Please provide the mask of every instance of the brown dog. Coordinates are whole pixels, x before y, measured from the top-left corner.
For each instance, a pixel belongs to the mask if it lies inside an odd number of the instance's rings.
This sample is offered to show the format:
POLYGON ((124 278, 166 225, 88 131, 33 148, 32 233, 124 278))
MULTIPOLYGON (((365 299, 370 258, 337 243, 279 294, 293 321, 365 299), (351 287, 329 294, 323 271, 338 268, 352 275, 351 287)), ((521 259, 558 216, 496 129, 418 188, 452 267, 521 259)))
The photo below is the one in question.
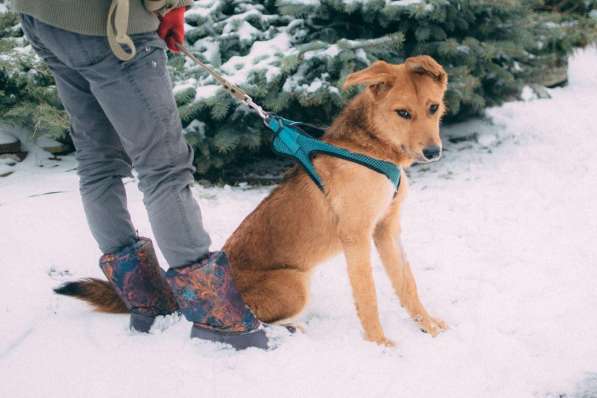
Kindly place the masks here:
MULTIPOLYGON (((434 336, 447 327, 442 321, 429 315, 420 301, 413 276, 399 240, 400 226, 400 206, 407 192, 407 179, 403 172, 397 195, 387 177, 360 164, 321 154, 314 159, 314 165, 325 184, 324 194, 298 166, 241 224, 222 248, 228 254, 235 282, 244 300, 260 320, 269 323, 281 323, 299 314, 307 303, 311 273, 316 266, 340 251, 344 252, 356 307, 367 340, 386 345, 393 345, 385 336, 380 323, 370 259, 371 243, 375 242, 385 268, 402 305, 423 330, 434 336)), ((380 61, 347 77, 344 88, 359 85, 367 87, 350 102, 321 139, 340 147, 394 163, 404 168, 415 162, 426 162, 438 159, 441 153, 439 125, 444 109, 443 98, 447 85, 447 75, 441 66, 429 56, 407 58, 405 64, 393 65, 380 61)), ((95 280, 85 282, 86 294, 78 296, 95 305, 100 310, 111 312, 126 312, 126 308, 107 283, 95 280)))
MULTIPOLYGON (((399 209, 407 190, 407 181, 403 172, 398 194, 394 196, 393 188, 386 177, 368 168, 342 159, 321 155, 314 158, 314 165, 326 185, 325 194, 298 168, 249 215, 227 241, 223 249, 229 256, 235 281, 243 298, 259 319, 270 323, 283 321, 299 314, 306 304, 311 272, 316 266, 340 251, 344 251, 357 312, 368 340, 383 344, 392 344, 384 335, 379 319, 370 256, 372 238, 402 305, 423 330, 434 336, 447 327, 441 320, 431 317, 420 302, 413 276, 398 237, 400 232, 399 209)), ((380 61, 363 70, 349 75, 344 85, 345 89, 357 84, 367 88, 352 100, 324 135, 323 140, 346 149, 407 167, 416 161, 423 162, 437 159, 442 151, 439 130, 440 118, 444 111, 443 96, 447 86, 447 75, 441 66, 429 56, 409 57, 404 64, 393 65, 380 61)))

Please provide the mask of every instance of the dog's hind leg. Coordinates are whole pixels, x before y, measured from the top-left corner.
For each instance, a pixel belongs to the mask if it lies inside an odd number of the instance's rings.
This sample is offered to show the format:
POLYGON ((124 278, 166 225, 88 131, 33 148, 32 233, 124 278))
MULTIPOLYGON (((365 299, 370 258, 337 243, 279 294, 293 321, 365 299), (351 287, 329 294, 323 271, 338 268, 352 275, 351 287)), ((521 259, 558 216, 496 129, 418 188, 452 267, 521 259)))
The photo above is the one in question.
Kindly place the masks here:
POLYGON ((382 260, 383 264, 395 291, 399 298, 402 306, 406 309, 410 316, 416 321, 423 331, 424 331, 435 337, 440 331, 447 329, 446 324, 441 320, 430 316, 419 299, 415 280, 403 250, 399 237, 400 232, 399 215, 399 202, 396 201, 391 207, 389 212, 378 224, 375 229, 374 236, 375 244, 382 260))
POLYGON ((294 268, 278 268, 273 270, 261 271, 244 271, 245 275, 239 275, 241 295, 246 303, 260 320, 267 323, 285 323, 300 313, 307 303, 308 291, 308 274, 294 268))

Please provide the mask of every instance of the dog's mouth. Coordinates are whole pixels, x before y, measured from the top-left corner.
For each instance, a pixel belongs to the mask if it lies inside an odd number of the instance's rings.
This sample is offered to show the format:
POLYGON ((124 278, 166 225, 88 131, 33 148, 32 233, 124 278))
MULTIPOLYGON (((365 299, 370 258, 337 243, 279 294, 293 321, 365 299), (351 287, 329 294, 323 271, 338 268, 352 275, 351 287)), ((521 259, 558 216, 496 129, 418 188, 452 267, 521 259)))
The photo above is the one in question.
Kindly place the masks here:
POLYGON ((441 151, 438 155, 432 158, 427 158, 424 154, 420 153, 413 154, 414 162, 418 164, 427 164, 435 162, 440 160, 442 156, 442 155, 441 151))
POLYGON ((415 151, 410 149, 403 145, 402 144, 401 148, 404 154, 405 153, 409 158, 413 159, 413 162, 419 164, 426 164, 435 162, 441 159, 443 152, 443 151, 439 153, 439 155, 433 158, 428 158, 421 152, 415 151))
POLYGON ((438 156, 434 158, 430 159, 426 158, 425 156, 421 154, 417 154, 417 155, 415 158, 415 163, 422 164, 427 164, 435 162, 440 160, 442 156, 441 154, 438 156))
POLYGON ((434 162, 432 161, 434 160, 429 160, 425 158, 422 156, 417 156, 415 159, 415 163, 418 164, 426 164, 434 162))

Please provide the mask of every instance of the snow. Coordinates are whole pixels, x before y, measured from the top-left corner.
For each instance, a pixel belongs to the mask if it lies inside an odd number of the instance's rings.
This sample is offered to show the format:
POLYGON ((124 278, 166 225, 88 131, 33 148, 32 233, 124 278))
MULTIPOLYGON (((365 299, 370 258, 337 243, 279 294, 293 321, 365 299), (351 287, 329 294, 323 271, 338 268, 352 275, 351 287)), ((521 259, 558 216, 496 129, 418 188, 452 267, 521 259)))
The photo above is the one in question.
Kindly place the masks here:
MULTIPOLYGON (((227 60, 224 64, 219 67, 215 67, 216 71, 222 74, 225 78, 233 83, 241 85, 247 81, 250 73, 256 70, 264 70, 266 81, 270 82, 280 75, 281 69, 277 66, 273 64, 277 62, 275 55, 286 52, 290 49, 290 39, 287 33, 281 33, 269 40, 255 41, 246 55, 242 56, 234 56, 227 60)), ((218 84, 207 84, 203 81, 199 83, 194 78, 191 82, 188 81, 177 83, 174 89, 176 93, 182 90, 190 84, 194 84, 197 90, 196 100, 212 97, 219 91, 220 87, 218 84)), ((209 38, 195 44, 195 47, 201 46, 209 63, 214 63, 214 59, 218 54, 218 43, 209 38)), ((250 35, 257 32, 250 24, 243 22, 240 27, 239 32, 243 40, 248 39, 250 35)), ((185 70, 201 69, 190 59, 185 59, 185 70)), ((213 78, 208 77, 209 81, 213 81, 213 78)))
MULTIPOLYGON (((445 129, 463 135, 475 133, 479 140, 449 144, 441 162, 411 169, 411 191, 403 211, 403 239, 422 299, 431 313, 445 320, 451 328, 436 338, 421 333, 398 304, 376 254, 373 258, 381 318, 387 336, 399 343, 395 349, 382 348, 362 340, 342 257, 321 266, 313 277, 311 302, 300 320, 306 324, 306 333, 291 336, 281 333, 276 337, 277 349, 267 352, 252 350, 237 353, 210 343, 188 340, 189 325, 185 320, 167 319, 146 336, 127 331, 127 316, 92 313, 84 303, 53 295, 51 288, 68 279, 101 275, 96 263, 99 253, 87 229, 77 191, 76 165, 72 155, 55 162, 37 148, 8 177, 0 178, 0 313, 4 316, 0 326, 0 396, 5 397, 310 397, 561 397, 597 396, 597 320, 595 291, 597 248, 597 168, 594 161, 597 145, 594 111, 597 98, 597 49, 589 49, 571 58, 569 86, 550 90, 551 99, 509 103, 488 111, 489 121, 477 120, 445 129)), ((241 220, 266 196, 270 188, 194 188, 217 249, 241 220)), ((152 236, 140 196, 132 179, 127 181, 130 210, 141 235, 152 236)))
MULTIPOLYGON (((258 37, 261 32, 246 21, 242 21, 238 27, 237 31, 242 43, 246 42, 250 43, 258 37)), ((229 33, 226 28, 222 33, 229 33)))
POLYGON ((0 145, 12 144, 17 142, 18 140, 15 136, 4 131, 0 131, 0 145))
POLYGON ((215 84, 199 85, 196 78, 191 78, 184 81, 178 83, 173 89, 174 94, 179 93, 187 89, 192 88, 196 90, 194 101, 198 101, 198 100, 211 97, 215 95, 222 88, 219 84, 215 84))
POLYGON ((278 54, 286 52, 290 49, 290 39, 287 33, 285 32, 277 35, 270 40, 258 41, 254 42, 248 54, 244 56, 233 56, 227 62, 222 65, 221 70, 228 74, 228 77, 233 83, 240 84, 246 81, 249 73, 255 69, 270 69, 267 74, 268 82, 275 78, 279 73, 279 69, 271 64, 276 60, 272 55, 278 54), (272 69, 277 72, 272 73, 272 69))
POLYGON ((45 135, 42 135, 36 139, 36 145, 42 148, 58 147, 63 145, 62 144, 55 140, 45 135))
POLYGON ((528 86, 524 86, 520 96, 522 100, 527 101, 529 101, 537 99, 538 97, 537 95, 531 87, 527 85, 528 86))
POLYGON ((185 12, 186 16, 195 15, 205 18, 207 18, 213 10, 213 8, 217 6, 217 3, 213 0, 195 0, 193 4, 190 9, 185 12))
MULTIPOLYGON (((271 25, 278 17, 271 15, 264 15, 264 6, 255 7, 242 4, 235 5, 235 14, 229 15, 224 19, 212 19, 213 15, 222 12, 228 12, 228 3, 212 0, 194 1, 191 9, 186 14, 190 20, 204 19, 200 24, 206 24, 208 29, 220 32, 220 36, 218 40, 208 36, 196 41, 190 48, 195 53, 200 53, 204 60, 221 73, 225 78, 238 85, 245 85, 252 74, 258 71, 264 73, 267 84, 281 75, 280 63, 280 55, 288 52, 291 46, 289 34, 279 29, 274 29, 271 25), (228 59, 222 59, 220 52, 220 45, 222 41, 238 41, 241 49, 228 59)), ((196 99, 201 99, 213 96, 216 92, 211 89, 203 92, 199 91, 196 99)), ((207 84, 213 84, 213 79, 205 74, 198 82, 201 87, 207 84)), ((188 58, 185 62, 185 70, 190 71, 199 68, 188 58)))
POLYGON ((194 89, 197 87, 197 80, 193 78, 190 78, 183 82, 181 82, 173 88, 173 92, 175 95, 181 92, 191 88, 194 89))
POLYGON ((315 6, 319 6, 320 4, 320 0, 283 0, 283 4, 296 5, 315 6))
POLYGON ((396 5, 403 6, 407 6, 419 4, 423 3, 423 0, 386 0, 386 4, 396 5))
MULTIPOLYGON (((283 0, 283 4, 294 5, 315 6, 319 6, 322 2, 319 0, 283 0)), ((423 0, 385 0, 385 5, 409 6, 423 3, 423 0)), ((363 5, 367 4, 371 0, 340 0, 336 2, 346 6, 349 5, 351 6, 356 4, 363 5)))
POLYGON ((213 96, 219 91, 222 89, 220 85, 216 84, 212 84, 210 85, 205 85, 198 87, 196 87, 197 91, 195 96, 194 101, 197 101, 201 99, 208 98, 213 96))
POLYGON ((319 90, 323 87, 324 83, 320 78, 315 78, 312 82, 306 89, 307 92, 312 93, 313 93, 319 90))

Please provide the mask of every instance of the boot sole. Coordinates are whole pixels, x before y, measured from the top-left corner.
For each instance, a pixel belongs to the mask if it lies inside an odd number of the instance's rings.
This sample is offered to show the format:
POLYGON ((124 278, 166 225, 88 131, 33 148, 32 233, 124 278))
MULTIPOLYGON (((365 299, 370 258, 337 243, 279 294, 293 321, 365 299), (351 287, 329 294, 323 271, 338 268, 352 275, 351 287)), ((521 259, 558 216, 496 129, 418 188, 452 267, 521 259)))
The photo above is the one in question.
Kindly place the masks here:
POLYGON ((266 350, 268 349, 268 339, 263 328, 251 332, 231 333, 233 332, 216 331, 200 327, 201 326, 194 325, 191 330, 191 338, 197 338, 214 342, 218 342, 228 344, 237 350, 242 350, 247 348, 254 347, 266 350))
POLYGON ((155 317, 142 315, 141 314, 131 313, 130 320, 130 329, 138 332, 145 333, 149 332, 155 320, 155 317))

